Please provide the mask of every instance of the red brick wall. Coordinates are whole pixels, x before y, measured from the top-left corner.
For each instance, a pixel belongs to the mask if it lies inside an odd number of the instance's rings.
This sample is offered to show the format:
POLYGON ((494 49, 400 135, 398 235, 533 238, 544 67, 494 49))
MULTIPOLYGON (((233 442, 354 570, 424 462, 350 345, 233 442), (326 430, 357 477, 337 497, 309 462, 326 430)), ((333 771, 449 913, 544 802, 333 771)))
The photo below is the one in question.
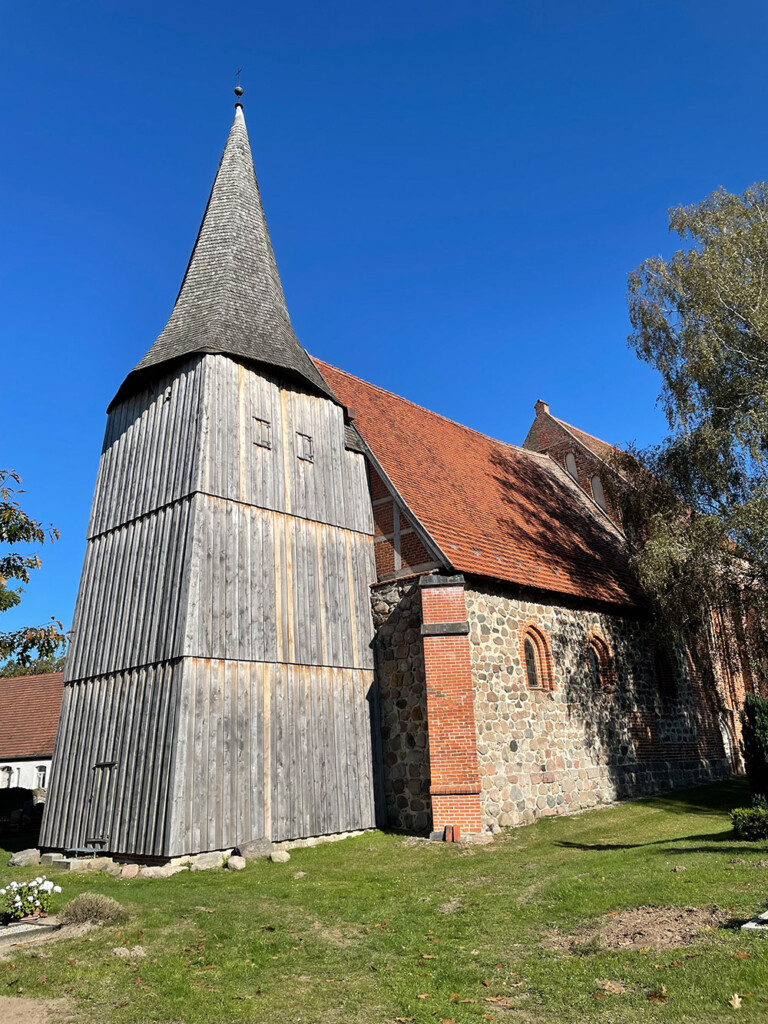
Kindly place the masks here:
MULTIPOLYGON (((472 671, 468 635, 423 636, 426 679, 433 827, 458 826, 463 834, 481 832, 480 787, 477 760, 477 747, 474 712, 472 671)), ((463 578, 456 577, 444 586, 425 586, 421 587, 423 623, 428 624, 462 623, 467 619, 463 578)))

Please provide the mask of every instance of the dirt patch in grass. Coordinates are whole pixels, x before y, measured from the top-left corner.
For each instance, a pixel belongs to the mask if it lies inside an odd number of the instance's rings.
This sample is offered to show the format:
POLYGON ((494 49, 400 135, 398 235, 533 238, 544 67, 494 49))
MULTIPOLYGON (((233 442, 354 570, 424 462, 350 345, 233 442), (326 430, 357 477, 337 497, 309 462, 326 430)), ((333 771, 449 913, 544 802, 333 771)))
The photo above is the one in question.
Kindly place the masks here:
MULTIPOLYGON (((84 924, 64 925, 55 932, 37 937, 33 936, 29 938, 20 939, 18 942, 3 948, 0 952, 0 961, 6 961, 16 956, 21 949, 33 946, 41 946, 64 939, 73 939, 80 938, 92 929, 93 925, 84 922, 84 924)), ((0 1013, 0 1022, 6 1024, 5 1020, 0 1013)), ((57 923, 57 918, 51 918, 51 923, 57 923)))
POLYGON ((463 904, 461 898, 457 896, 455 896, 441 905, 437 908, 439 913, 446 915, 455 913, 463 909, 463 904))
POLYGON ((59 1022, 72 1020, 69 1001, 64 999, 50 1000, 35 1000, 23 998, 0 997, 0 1020, 5 1024, 55 1024, 59 1022))
POLYGON ((360 940, 362 933, 360 930, 350 927, 340 928, 331 928, 316 920, 312 925, 315 932, 331 945, 344 950, 360 940))
POLYGON ((708 931, 721 926, 728 916, 715 907, 683 908, 643 906, 606 915, 597 927, 591 926, 566 935, 556 931, 548 933, 546 945, 550 948, 572 952, 589 949, 617 949, 674 948, 693 945, 708 931))

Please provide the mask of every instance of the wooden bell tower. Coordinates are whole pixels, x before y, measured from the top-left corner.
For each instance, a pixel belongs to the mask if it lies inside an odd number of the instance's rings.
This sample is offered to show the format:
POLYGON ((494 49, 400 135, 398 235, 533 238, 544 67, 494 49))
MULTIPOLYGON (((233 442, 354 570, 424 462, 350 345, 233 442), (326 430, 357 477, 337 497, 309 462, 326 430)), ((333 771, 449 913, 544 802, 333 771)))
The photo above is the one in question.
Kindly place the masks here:
POLYGON ((288 840, 374 826, 372 733, 373 633, 368 586, 375 580, 372 513, 361 444, 343 409, 296 338, 290 323, 259 194, 242 107, 239 103, 187 271, 169 321, 150 350, 124 381, 110 405, 65 676, 65 691, 41 842, 48 849, 97 848, 114 854, 167 857, 228 848, 253 839, 288 840))

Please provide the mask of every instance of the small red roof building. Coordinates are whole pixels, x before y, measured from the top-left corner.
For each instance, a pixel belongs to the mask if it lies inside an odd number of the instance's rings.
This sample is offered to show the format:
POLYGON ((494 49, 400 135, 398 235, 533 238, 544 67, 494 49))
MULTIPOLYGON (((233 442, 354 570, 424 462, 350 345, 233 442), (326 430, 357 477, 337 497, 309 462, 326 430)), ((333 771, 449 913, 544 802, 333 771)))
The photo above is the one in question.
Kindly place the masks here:
POLYGON ((49 674, 0 678, 0 760, 16 760, 28 758, 52 758, 63 694, 63 676, 61 672, 49 674))

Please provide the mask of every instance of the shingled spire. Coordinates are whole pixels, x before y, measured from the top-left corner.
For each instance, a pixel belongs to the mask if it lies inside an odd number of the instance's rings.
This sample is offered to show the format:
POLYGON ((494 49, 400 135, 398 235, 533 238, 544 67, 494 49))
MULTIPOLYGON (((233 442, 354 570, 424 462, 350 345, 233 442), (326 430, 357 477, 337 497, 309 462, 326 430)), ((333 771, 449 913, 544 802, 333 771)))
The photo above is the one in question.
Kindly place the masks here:
POLYGON ((291 326, 263 209, 242 108, 239 102, 199 232, 172 314, 160 336, 122 384, 112 404, 134 392, 163 365, 197 353, 222 353, 243 361, 273 367, 333 398, 330 390, 298 340, 291 326))

